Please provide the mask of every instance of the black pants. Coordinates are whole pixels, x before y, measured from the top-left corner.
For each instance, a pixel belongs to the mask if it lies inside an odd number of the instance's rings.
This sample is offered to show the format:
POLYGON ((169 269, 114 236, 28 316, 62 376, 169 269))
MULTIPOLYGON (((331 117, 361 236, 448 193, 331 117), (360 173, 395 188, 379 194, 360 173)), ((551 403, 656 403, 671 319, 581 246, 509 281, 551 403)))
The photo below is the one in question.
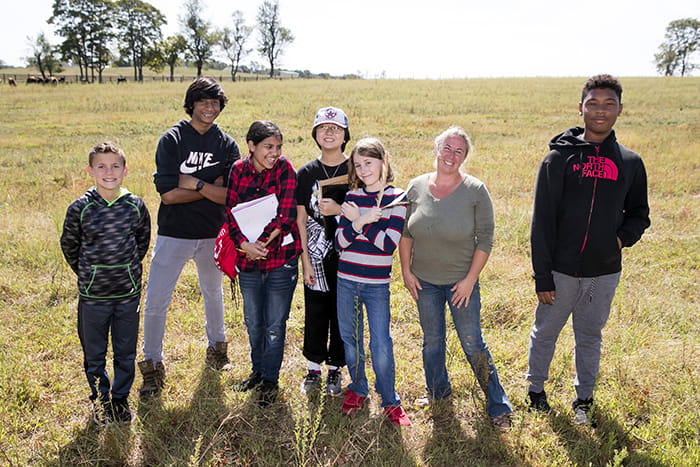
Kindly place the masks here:
POLYGON ((128 302, 114 305, 101 305, 85 304, 83 299, 79 299, 78 308, 78 332, 84 356, 84 369, 91 391, 90 400, 99 398, 104 401, 108 400, 111 394, 113 398, 124 398, 128 397, 135 376, 135 362, 139 323, 139 309, 140 297, 136 296, 128 302), (106 370, 106 358, 108 342, 108 337, 111 330, 114 373, 113 385, 111 384, 106 370))
POLYGON ((337 283, 338 255, 332 251, 324 260, 324 270, 330 290, 326 292, 314 291, 305 286, 304 290, 305 304, 305 314, 303 355, 308 360, 315 363, 324 363, 339 367, 345 366, 344 345, 338 327, 336 290, 337 292, 337 283))

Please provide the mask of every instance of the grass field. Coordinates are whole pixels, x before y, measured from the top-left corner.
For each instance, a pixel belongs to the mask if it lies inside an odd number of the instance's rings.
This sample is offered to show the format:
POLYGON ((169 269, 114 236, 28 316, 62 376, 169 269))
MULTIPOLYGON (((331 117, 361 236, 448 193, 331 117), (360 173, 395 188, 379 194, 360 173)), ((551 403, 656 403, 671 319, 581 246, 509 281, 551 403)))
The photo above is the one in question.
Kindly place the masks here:
POLYGON ((615 128, 620 142, 643 155, 648 172, 652 225, 638 244, 624 252, 623 276, 605 332, 601 370, 597 393, 597 429, 573 426, 570 407, 573 394, 572 333, 568 327, 561 335, 547 388, 555 412, 545 416, 527 413, 525 374, 528 338, 536 299, 530 277, 529 230, 534 178, 551 136, 581 122, 576 109, 584 79, 486 79, 443 81, 306 80, 222 83, 230 101, 217 122, 243 146, 246 129, 254 119, 268 118, 279 124, 285 134, 285 153, 297 168, 318 154, 309 132, 317 107, 336 105, 348 111, 353 142, 365 135, 379 136, 392 154, 398 186, 404 187, 413 176, 432 170, 432 139, 446 127, 460 124, 471 134, 475 147, 466 170, 487 183, 496 212, 496 238, 491 258, 481 278, 484 335, 499 368, 500 378, 514 406, 513 428, 504 435, 493 429, 485 413, 483 397, 452 331, 448 333, 448 364, 455 394, 450 403, 431 412, 413 408, 412 401, 423 393, 421 334, 416 310, 395 267, 391 291, 398 390, 414 426, 398 431, 382 418, 377 394, 372 392, 368 411, 352 419, 339 416, 339 398, 306 399, 297 390, 306 370, 301 348, 303 333, 303 296, 299 285, 289 323, 279 402, 267 410, 258 409, 248 395, 235 392, 231 386, 249 373, 248 347, 240 301, 226 298, 226 320, 234 371, 222 375, 206 370, 202 305, 192 265, 180 277, 168 318, 164 348, 168 384, 159 402, 139 405, 135 382, 131 400, 138 418, 129 426, 111 426, 102 430, 91 429, 81 353, 77 337, 75 277, 61 256, 58 240, 66 207, 91 184, 84 170, 88 150, 94 143, 111 138, 126 150, 130 172, 123 185, 144 198, 155 220, 159 200, 152 183, 155 145, 160 134, 185 115, 181 107, 186 83, 164 83, 0 87, 0 289, 0 465, 381 465, 385 466, 500 465, 700 465, 699 426, 700 329, 698 325, 700 245, 700 78, 622 78, 624 111, 615 128))

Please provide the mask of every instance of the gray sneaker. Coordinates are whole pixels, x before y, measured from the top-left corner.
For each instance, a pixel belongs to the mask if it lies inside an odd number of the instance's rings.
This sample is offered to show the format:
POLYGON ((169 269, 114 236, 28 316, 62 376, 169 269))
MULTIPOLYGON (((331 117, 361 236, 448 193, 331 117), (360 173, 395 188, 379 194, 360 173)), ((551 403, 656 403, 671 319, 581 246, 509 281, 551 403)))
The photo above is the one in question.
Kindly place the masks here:
POLYGON ((327 375, 325 393, 329 395, 339 395, 342 390, 342 375, 340 369, 330 370, 327 375))
POLYGON ((594 423, 591 416, 591 407, 594 399, 590 398, 583 400, 577 398, 572 404, 572 407, 574 411, 574 425, 583 426, 590 426, 595 427, 594 423))
POLYGON ((309 370, 304 380, 301 384, 300 389, 303 394, 309 394, 313 392, 317 392, 320 390, 321 380, 321 375, 320 371, 309 370))

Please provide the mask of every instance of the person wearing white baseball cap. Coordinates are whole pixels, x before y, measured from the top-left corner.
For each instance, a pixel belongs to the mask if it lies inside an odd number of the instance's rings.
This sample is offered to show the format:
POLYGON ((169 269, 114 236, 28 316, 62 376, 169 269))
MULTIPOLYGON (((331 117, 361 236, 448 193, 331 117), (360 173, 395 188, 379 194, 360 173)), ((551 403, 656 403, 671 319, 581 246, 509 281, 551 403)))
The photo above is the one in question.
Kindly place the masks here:
POLYGON ((304 284, 305 316, 303 354, 308 362, 308 371, 301 384, 301 391, 307 395, 321 390, 321 364, 326 363, 328 367, 325 392, 332 395, 340 394, 342 381, 341 369, 345 364, 344 345, 339 333, 336 308, 336 289, 338 262, 338 254, 333 245, 334 234, 337 227, 336 216, 340 214, 340 208, 347 190, 347 180, 341 180, 348 172, 348 159, 343 152, 350 136, 347 114, 342 109, 334 107, 322 107, 316 113, 311 134, 322 153, 297 171, 297 218, 303 250, 301 257, 304 284), (320 181, 336 179, 331 193, 322 190, 320 181))

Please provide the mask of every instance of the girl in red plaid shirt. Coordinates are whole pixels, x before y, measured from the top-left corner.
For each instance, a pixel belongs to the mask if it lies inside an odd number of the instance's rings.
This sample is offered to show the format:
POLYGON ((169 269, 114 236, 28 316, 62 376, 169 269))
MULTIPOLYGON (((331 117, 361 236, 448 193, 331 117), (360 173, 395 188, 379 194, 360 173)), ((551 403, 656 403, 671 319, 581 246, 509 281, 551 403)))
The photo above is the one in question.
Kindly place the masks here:
POLYGON ((240 391, 259 389, 258 404, 264 408, 273 403, 277 397, 279 372, 283 356, 287 320, 298 276, 298 257, 302 251, 296 219, 296 173, 290 161, 282 155, 283 136, 279 128, 271 121, 256 121, 251 126, 246 137, 250 157, 237 161, 232 167, 229 178, 230 184, 227 194, 227 219, 232 240, 240 252, 237 262, 239 273, 238 280, 244 304, 244 319, 248 331, 251 350, 252 371, 248 378, 237 386, 240 391), (258 238, 246 238, 230 210, 238 204, 260 198, 273 193, 278 200, 277 215, 269 221, 258 238))

